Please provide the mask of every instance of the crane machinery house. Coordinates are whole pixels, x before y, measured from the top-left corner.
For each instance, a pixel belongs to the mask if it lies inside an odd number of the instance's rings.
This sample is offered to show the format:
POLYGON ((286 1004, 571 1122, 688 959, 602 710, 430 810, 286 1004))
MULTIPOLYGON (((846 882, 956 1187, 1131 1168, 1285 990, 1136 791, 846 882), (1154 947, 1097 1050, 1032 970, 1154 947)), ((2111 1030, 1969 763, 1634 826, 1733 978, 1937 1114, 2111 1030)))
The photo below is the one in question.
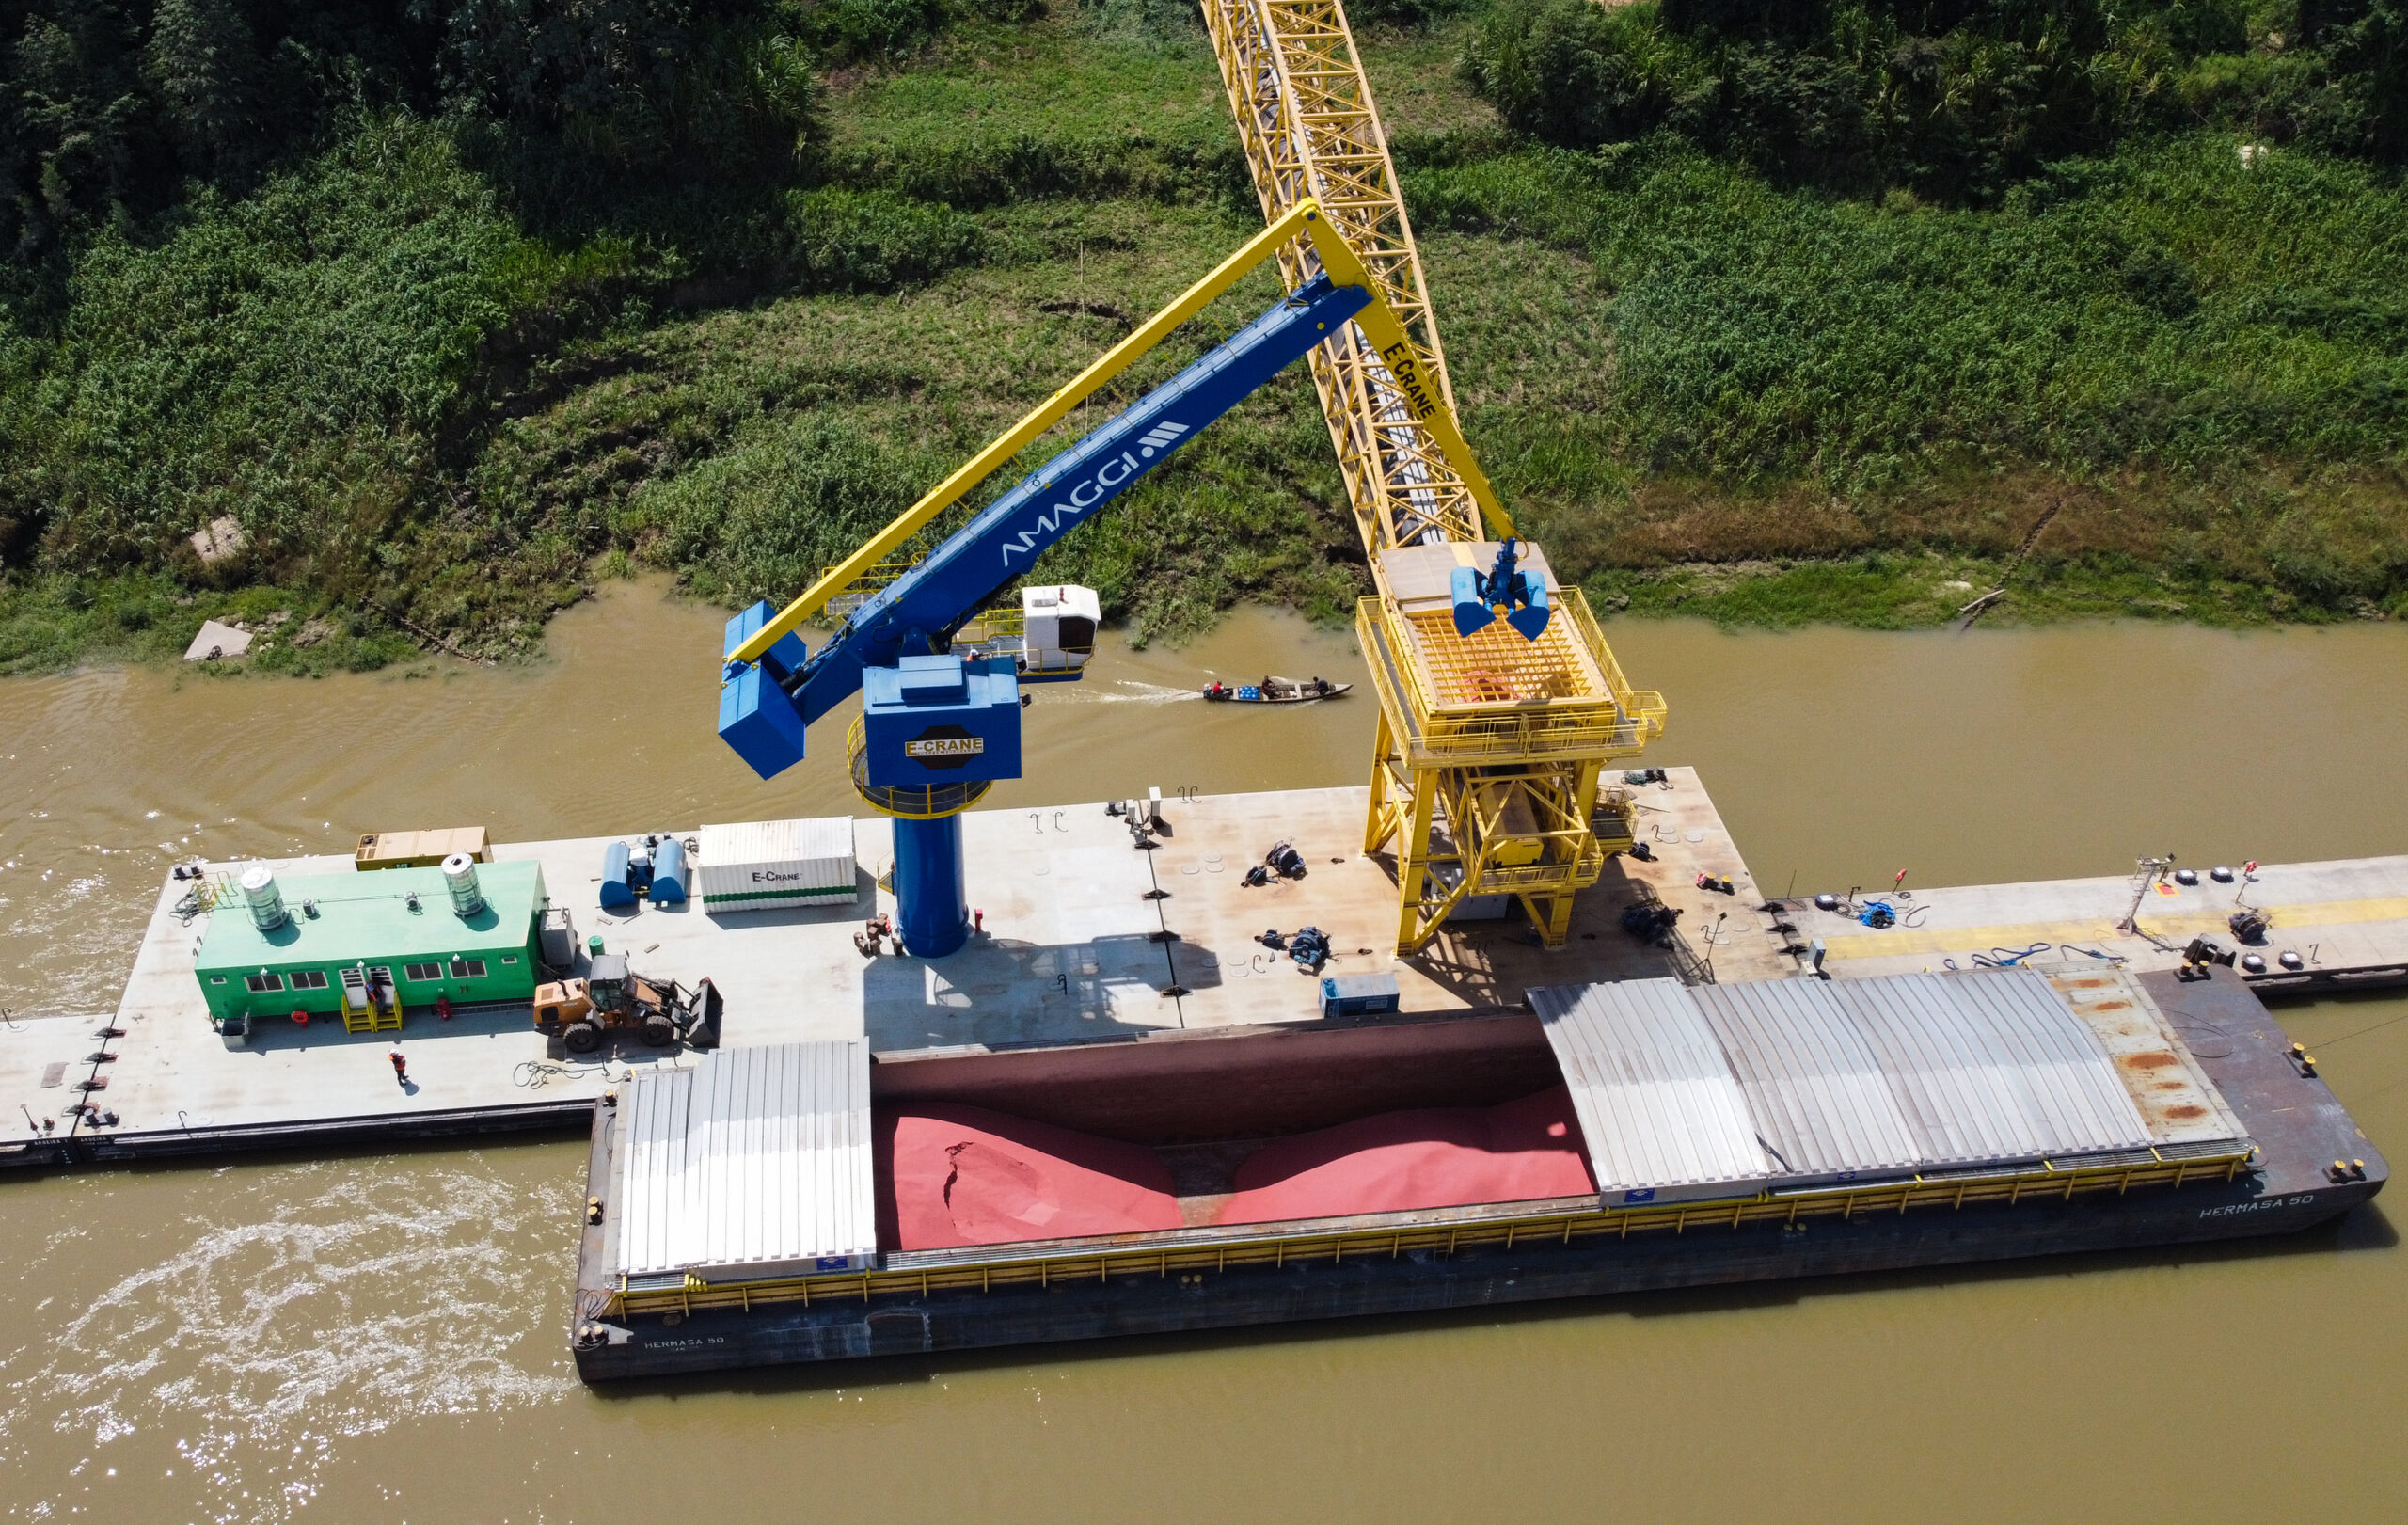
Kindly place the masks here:
POLYGON ((1094 589, 1074 585, 1026 587, 1020 592, 1023 635, 1020 675, 1022 681, 1045 682, 1077 678, 1093 653, 1101 619, 1100 597, 1094 589))
POLYGON ((441 866, 280 878, 264 865, 252 866, 214 895, 197 959, 197 977, 213 1023, 221 1029, 300 1013, 346 1016, 348 1025, 393 1026, 404 1007, 531 1000, 538 977, 536 938, 546 893, 539 865, 530 861, 481 863, 456 852, 441 866))

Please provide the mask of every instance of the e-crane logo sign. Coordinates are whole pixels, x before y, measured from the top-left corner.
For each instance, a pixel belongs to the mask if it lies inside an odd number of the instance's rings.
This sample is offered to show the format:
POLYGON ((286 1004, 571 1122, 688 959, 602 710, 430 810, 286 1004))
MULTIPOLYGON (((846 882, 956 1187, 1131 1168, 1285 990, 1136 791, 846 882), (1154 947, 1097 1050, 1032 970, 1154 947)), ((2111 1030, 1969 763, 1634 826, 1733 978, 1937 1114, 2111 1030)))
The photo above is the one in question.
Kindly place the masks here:
POLYGON ((1401 342, 1387 346, 1380 352, 1382 360, 1387 365, 1391 376, 1418 417, 1426 420, 1434 414, 1436 407, 1424 386, 1414 353, 1408 344, 1401 342))
POLYGON ((1039 548, 1037 538, 1041 532, 1049 540, 1065 525, 1101 501, 1141 471, 1159 453, 1170 449, 1190 428, 1165 419, 1157 422, 1138 440, 1136 454, 1124 451, 1069 490, 1067 502, 1056 502, 1051 511, 1038 516, 1034 525, 1002 546, 1002 560, 1006 568, 1014 552, 1032 557, 1039 548))
POLYGON ((958 725, 943 725, 930 728, 904 744, 905 755, 932 769, 950 770, 965 766, 971 758, 983 755, 986 748, 985 738, 971 734, 958 725))

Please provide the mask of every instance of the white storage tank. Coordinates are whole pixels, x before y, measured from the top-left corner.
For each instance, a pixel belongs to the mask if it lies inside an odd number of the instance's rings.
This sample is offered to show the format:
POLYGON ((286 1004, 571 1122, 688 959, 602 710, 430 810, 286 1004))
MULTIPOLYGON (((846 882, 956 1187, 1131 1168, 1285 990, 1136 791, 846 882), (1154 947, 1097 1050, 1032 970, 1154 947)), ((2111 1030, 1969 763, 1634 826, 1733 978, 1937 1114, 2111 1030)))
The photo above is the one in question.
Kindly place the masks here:
POLYGON ((243 870, 238 883, 257 929, 262 932, 274 931, 284 925, 290 917, 282 900, 280 890, 272 869, 264 864, 256 864, 243 870))
POLYGON ((701 826, 690 868, 695 897, 707 913, 830 905, 849 906, 859 903, 852 818, 845 817, 701 826))
POLYGON ((485 902, 481 893, 475 860, 467 852, 454 852, 444 858, 440 867, 454 913, 463 919, 472 918, 485 909, 485 902))

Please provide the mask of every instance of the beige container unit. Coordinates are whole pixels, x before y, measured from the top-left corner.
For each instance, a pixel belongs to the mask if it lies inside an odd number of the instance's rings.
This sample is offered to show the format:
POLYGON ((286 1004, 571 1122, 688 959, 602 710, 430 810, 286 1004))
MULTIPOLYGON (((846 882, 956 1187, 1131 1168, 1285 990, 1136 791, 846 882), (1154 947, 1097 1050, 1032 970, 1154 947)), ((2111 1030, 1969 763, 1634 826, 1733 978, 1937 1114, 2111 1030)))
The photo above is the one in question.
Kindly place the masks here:
POLYGON ((818 906, 852 906, 859 898, 852 819, 848 817, 701 826, 691 867, 693 896, 709 913, 818 906))
POLYGON ((458 853, 481 864, 493 862, 487 827, 477 826, 362 834, 355 854, 356 868, 363 870, 440 866, 446 858, 458 853))

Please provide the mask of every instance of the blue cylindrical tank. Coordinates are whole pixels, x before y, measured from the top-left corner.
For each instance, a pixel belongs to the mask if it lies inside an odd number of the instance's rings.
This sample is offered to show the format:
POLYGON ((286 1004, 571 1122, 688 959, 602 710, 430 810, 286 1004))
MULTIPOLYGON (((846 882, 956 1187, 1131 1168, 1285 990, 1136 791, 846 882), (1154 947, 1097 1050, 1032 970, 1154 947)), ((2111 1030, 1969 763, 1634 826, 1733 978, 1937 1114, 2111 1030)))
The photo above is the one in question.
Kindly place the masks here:
POLYGON ((898 909, 897 921, 906 952, 913 956, 937 959, 958 950, 968 941, 970 923, 963 875, 962 839, 959 817, 956 815, 931 820, 897 818, 894 821, 895 864, 893 881, 898 909))
POLYGON ((614 841, 607 845, 598 898, 600 906, 605 909, 619 909, 632 906, 637 902, 634 887, 629 882, 630 849, 625 841, 614 841))
POLYGON ((663 837, 654 850, 652 876, 649 896, 654 904, 673 904, 685 902, 688 897, 688 866, 682 841, 674 837, 663 837))

